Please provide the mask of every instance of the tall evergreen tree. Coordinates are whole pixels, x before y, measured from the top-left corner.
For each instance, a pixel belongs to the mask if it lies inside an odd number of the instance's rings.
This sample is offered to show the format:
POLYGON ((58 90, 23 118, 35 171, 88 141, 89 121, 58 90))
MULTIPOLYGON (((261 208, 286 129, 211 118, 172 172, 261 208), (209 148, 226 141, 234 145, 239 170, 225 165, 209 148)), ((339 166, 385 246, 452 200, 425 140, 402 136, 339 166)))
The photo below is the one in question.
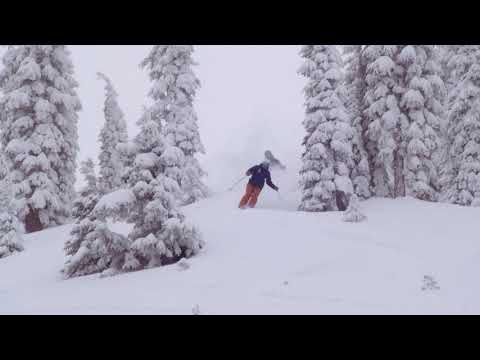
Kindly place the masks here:
POLYGON ((400 104, 402 112, 407 116, 409 124, 401 135, 405 145, 404 171, 406 194, 413 197, 423 200, 433 201, 437 200, 439 188, 439 155, 441 143, 441 135, 442 117, 444 116, 443 105, 445 94, 445 89, 441 74, 442 73, 438 51, 434 45, 408 45, 403 47, 398 56, 397 62, 405 68, 402 84, 404 88, 400 104))
POLYGON ((461 45, 443 45, 438 47, 437 45, 440 59, 440 65, 442 69, 442 78, 444 85, 446 89, 446 93, 449 94, 454 88, 458 79, 455 73, 455 67, 450 62, 457 53, 461 45))
POLYGON ((366 78, 367 88, 364 99, 366 107, 364 113, 368 122, 367 140, 370 165, 376 195, 390 197, 412 196, 423 200, 436 201, 440 190, 439 171, 441 160, 443 105, 445 92, 437 46, 428 45, 372 45, 365 48, 364 55, 367 66, 366 78))
POLYGON ((152 119, 162 124, 161 130, 169 147, 164 156, 169 168, 165 174, 178 182, 181 193, 180 204, 189 204, 207 196, 208 191, 201 179, 205 174, 196 158, 196 154, 205 152, 199 133, 196 114, 193 106, 193 102, 200 84, 191 67, 195 64, 192 57, 193 46, 187 45, 156 45, 142 63, 142 67, 148 70, 149 76, 153 84, 149 94, 154 103, 150 109, 152 119))
POLYGON ((301 180, 300 182, 303 194, 300 209, 306 211, 322 211, 345 210, 348 205, 348 199, 353 192, 353 187, 350 177, 353 166, 352 144, 353 132, 349 117, 345 109, 341 94, 341 87, 343 80, 341 57, 335 47, 330 45, 308 45, 303 47, 300 54, 305 61, 298 72, 307 78, 308 82, 304 89, 306 114, 303 124, 307 133, 304 139, 303 144, 305 151, 302 157, 303 165, 300 171, 301 180))
POLYGON ((457 84, 449 95, 448 121, 447 126, 448 141, 451 145, 450 150, 451 170, 450 168, 447 195, 448 201, 456 204, 465 205, 480 206, 480 45, 466 45, 457 47, 448 64, 457 84))
POLYGON ((371 196, 370 184, 371 180, 367 153, 365 149, 365 139, 366 129, 362 111, 363 107, 363 101, 366 89, 365 76, 366 69, 362 59, 362 55, 363 45, 348 45, 344 46, 345 66, 345 82, 346 100, 345 104, 351 118, 354 135, 352 141, 352 147, 354 166, 351 177, 354 185, 354 189, 355 193, 359 198, 366 199, 371 196))
POLYGON ((76 91, 77 84, 73 77, 73 65, 70 58, 70 53, 65 45, 23 45, 9 48, 2 59, 4 67, 0 73, 0 86, 3 91, 3 95, 0 101, 0 108, 2 125, 1 142, 5 150, 7 166, 11 174, 13 199, 12 206, 19 219, 25 226, 27 232, 38 231, 50 226, 62 224, 68 219, 72 203, 75 195, 74 188, 77 152, 78 148, 77 123, 78 118, 77 113, 81 107, 76 91))
POLYGON ((439 186, 440 188, 439 201, 446 201, 445 197, 448 190, 451 173, 452 174, 450 153, 451 149, 451 145, 448 139, 448 109, 452 106, 448 103, 452 97, 450 95, 454 89, 456 80, 451 67, 449 65, 450 61, 455 54, 459 46, 457 45, 437 45, 440 60, 441 74, 445 90, 445 95, 443 99, 443 111, 444 115, 442 119, 440 131, 440 140, 441 142, 439 156, 439 186))
POLYGON ((397 56, 401 48, 396 45, 367 45, 363 53, 366 66, 366 90, 364 100, 364 113, 367 127, 366 138, 367 142, 366 147, 368 153, 372 179, 375 195, 387 197, 397 197, 406 195, 404 172, 405 152, 405 145, 402 135, 408 127, 408 119, 402 112, 400 108, 400 97, 403 93, 402 80, 404 73, 403 67, 397 63, 397 56))
POLYGON ((125 270, 135 270, 172 263, 183 257, 189 257, 197 253, 202 246, 203 242, 197 229, 186 223, 184 215, 180 213, 173 195, 177 192, 178 183, 165 175, 165 165, 162 160, 162 154, 168 146, 167 141, 163 138, 159 124, 147 115, 140 120, 140 132, 135 139, 137 153, 129 175, 129 189, 134 195, 135 200, 129 211, 128 222, 133 223, 134 227, 129 235, 130 246, 124 266, 125 270))
POLYGON ((107 193, 117 189, 123 185, 121 176, 124 171, 124 165, 122 162, 122 157, 118 149, 120 145, 126 143, 128 140, 127 128, 123 113, 118 103, 118 95, 114 88, 110 79, 102 73, 98 73, 98 77, 105 81, 105 88, 106 96, 104 106, 104 112, 105 122, 99 136, 100 145, 99 164, 100 170, 99 175, 99 188, 103 193, 107 193))

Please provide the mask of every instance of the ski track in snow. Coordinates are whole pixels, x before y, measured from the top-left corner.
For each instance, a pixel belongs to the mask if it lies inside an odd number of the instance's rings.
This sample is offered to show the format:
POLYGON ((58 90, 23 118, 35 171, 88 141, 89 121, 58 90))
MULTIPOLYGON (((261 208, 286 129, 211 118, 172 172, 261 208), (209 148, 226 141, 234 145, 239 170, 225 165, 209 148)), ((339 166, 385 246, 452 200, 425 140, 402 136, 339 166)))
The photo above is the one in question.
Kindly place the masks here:
MULTIPOLYGON (((239 188, 234 191, 221 193, 183 209, 189 221, 198 225, 207 243, 205 249, 197 256, 187 260, 189 268, 180 268, 179 264, 106 278, 93 276, 63 280, 60 271, 65 260, 63 245, 69 235, 71 224, 25 236, 25 251, 0 261, 0 314, 191 314, 198 311, 202 314, 397 314, 480 313, 480 286, 476 280, 480 265, 480 244, 476 235, 480 208, 465 208, 444 204, 432 204, 409 199, 392 200, 376 199, 362 203, 368 221, 356 224, 341 222, 341 213, 312 214, 295 211, 298 193, 282 193, 281 199, 268 189, 263 191, 256 209, 241 210, 236 208, 243 189, 239 188), (424 275, 432 275, 438 282, 439 290, 421 290, 424 275)), ((115 224, 115 231, 128 232, 127 225, 115 224)))

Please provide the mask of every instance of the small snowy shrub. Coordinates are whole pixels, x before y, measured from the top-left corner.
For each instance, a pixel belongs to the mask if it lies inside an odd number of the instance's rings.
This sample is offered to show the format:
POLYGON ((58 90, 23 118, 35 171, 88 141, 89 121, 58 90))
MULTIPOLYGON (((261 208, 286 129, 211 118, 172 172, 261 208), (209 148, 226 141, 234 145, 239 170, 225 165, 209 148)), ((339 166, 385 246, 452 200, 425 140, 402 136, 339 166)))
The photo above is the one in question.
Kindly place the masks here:
POLYGON ((433 276, 427 275, 425 275, 423 279, 423 283, 422 288, 423 291, 429 290, 440 290, 440 288, 437 281, 435 280, 433 276))
POLYGON ((72 230, 71 234, 72 238, 65 243, 65 253, 70 256, 65 265, 63 271, 66 278, 87 275, 107 271, 120 271, 128 245, 127 239, 122 235, 110 231, 105 223, 101 221, 87 218, 79 222, 72 230))
POLYGON ((7 212, 2 212, 0 215, 0 258, 6 257, 13 254, 15 252, 19 252, 24 249, 22 245, 22 239, 18 228, 18 224, 16 218, 12 215, 7 212))
POLYGON ((361 212, 359 201, 356 195, 352 195, 350 201, 350 203, 347 209, 344 213, 342 219, 345 222, 360 222, 365 221, 367 217, 361 212))

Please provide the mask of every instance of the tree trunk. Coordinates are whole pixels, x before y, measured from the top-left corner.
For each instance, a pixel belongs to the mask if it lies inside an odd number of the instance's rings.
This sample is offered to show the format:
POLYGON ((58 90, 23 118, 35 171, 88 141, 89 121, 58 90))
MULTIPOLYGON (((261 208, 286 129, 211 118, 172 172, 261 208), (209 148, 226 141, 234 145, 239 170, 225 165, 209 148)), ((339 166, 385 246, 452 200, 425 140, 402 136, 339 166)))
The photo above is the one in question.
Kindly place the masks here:
POLYGON ((347 209, 348 205, 348 200, 346 194, 342 191, 336 191, 336 199, 337 209, 340 211, 344 211, 347 209))
POLYGON ((393 197, 396 198, 401 197, 405 197, 406 193, 405 185, 404 168, 404 159, 402 155, 400 155, 400 151, 401 150, 397 149, 394 154, 394 192, 393 197))
POLYGON ((40 221, 39 216, 37 211, 30 209, 30 211, 26 217, 25 220, 25 229, 27 233, 30 233, 43 230, 43 225, 40 221))

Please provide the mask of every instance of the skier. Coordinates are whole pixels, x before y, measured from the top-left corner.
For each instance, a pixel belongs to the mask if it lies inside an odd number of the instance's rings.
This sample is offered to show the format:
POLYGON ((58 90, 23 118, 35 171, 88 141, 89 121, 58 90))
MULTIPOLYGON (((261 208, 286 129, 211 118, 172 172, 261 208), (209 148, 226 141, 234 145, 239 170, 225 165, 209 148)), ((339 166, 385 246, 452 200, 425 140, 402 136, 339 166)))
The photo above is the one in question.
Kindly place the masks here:
POLYGON ((239 208, 244 209, 247 207, 254 208, 256 204, 259 195, 262 190, 265 183, 273 189, 273 190, 277 191, 280 189, 272 183, 269 168, 271 163, 265 161, 258 165, 254 166, 246 172, 246 176, 251 176, 251 177, 247 185, 245 194, 240 201, 239 208))

